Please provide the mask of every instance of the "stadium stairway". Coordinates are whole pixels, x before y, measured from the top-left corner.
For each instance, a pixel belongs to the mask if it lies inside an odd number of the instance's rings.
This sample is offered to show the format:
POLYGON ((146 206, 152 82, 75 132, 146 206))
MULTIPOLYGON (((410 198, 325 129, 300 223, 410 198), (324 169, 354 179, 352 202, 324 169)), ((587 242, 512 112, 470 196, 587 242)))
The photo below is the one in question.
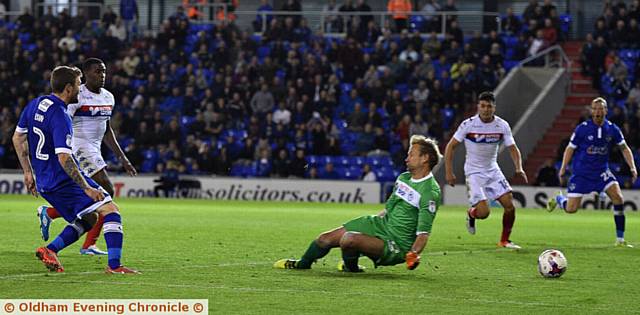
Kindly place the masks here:
MULTIPOLYGON (((537 143, 533 152, 526 157, 524 167, 530 183, 535 183, 538 170, 542 167, 545 161, 550 158, 554 160, 558 157, 559 146, 564 140, 569 138, 580 118, 585 108, 593 98, 599 96, 598 91, 591 86, 591 78, 581 75, 581 65, 579 61, 580 52, 583 42, 579 41, 570 41, 562 45, 565 52, 572 62, 571 73, 571 89, 569 94, 564 103, 562 111, 554 119, 553 126, 546 130, 542 139, 537 143)), ((514 178, 512 184, 522 184, 521 180, 514 178)))

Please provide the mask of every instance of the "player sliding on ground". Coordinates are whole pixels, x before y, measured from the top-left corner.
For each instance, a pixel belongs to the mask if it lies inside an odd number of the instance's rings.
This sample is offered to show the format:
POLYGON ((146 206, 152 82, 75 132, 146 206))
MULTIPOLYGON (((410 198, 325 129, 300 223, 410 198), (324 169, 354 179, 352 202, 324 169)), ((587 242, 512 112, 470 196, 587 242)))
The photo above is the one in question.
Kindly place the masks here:
POLYGON ((500 241, 497 246, 513 249, 522 248, 509 239, 515 220, 515 212, 511 187, 497 164, 497 156, 499 147, 502 142, 508 148, 515 167, 515 174, 527 181, 526 175, 522 168, 521 155, 513 137, 509 125, 506 121, 495 115, 496 106, 495 97, 492 92, 483 92, 478 97, 478 114, 463 121, 460 125, 445 149, 445 166, 447 183, 453 187, 457 181, 453 171, 453 154, 457 146, 464 141, 466 152, 464 170, 469 196, 469 202, 471 206, 467 213, 467 230, 472 235, 476 233, 476 219, 484 220, 490 215, 489 199, 498 201, 504 208, 502 223, 503 227, 500 241))
POLYGON ((568 213, 576 213, 581 204, 582 196, 594 192, 600 193, 605 192, 612 201, 614 210, 614 218, 616 229, 616 246, 625 247, 634 247, 625 241, 624 236, 625 229, 624 200, 617 180, 609 168, 608 161, 611 149, 616 145, 620 147, 624 158, 630 169, 633 183, 637 178, 637 171, 631 150, 627 144, 619 127, 606 119, 607 111, 607 102, 602 98, 598 97, 591 102, 591 119, 582 123, 577 126, 564 153, 559 175, 562 184, 567 166, 573 156, 572 169, 573 173, 569 180, 567 198, 559 192, 555 197, 548 200, 547 209, 552 212, 558 205, 568 213))
MULTIPOLYGON (((106 66, 102 60, 95 58, 88 58, 83 65, 83 72, 87 82, 81 85, 77 103, 68 105, 67 111, 73 120, 73 136, 72 143, 73 155, 79 162, 80 169, 89 177, 98 183, 110 196, 115 196, 113 186, 106 172, 107 165, 102 157, 101 146, 103 140, 123 164, 125 170, 134 177, 137 173, 116 140, 115 134, 110 124, 110 119, 115 102, 113 95, 104 88, 106 72, 106 66)), ((100 216, 97 222, 91 230, 87 231, 85 240, 79 252, 84 255, 107 255, 107 253, 99 249, 95 245, 103 225, 104 218, 100 216)), ((52 221, 62 215, 54 207, 40 206, 37 211, 40 223, 41 234, 44 241, 49 240, 49 228, 52 221)))
POLYGON ((287 269, 309 269, 314 262, 328 254, 332 248, 341 247, 343 259, 338 267, 339 270, 349 272, 360 272, 363 268, 357 264, 360 255, 368 256, 376 266, 389 266, 406 262, 407 268, 413 270, 420 264, 420 255, 426 246, 437 210, 441 203, 441 190, 430 171, 442 159, 436 142, 423 136, 413 135, 410 140, 410 147, 405 161, 408 171, 398 176, 392 193, 386 203, 385 208, 380 214, 360 217, 347 222, 342 226, 319 235, 311 244, 300 260, 283 259, 276 262, 273 267, 287 269))
POLYGON ((121 218, 117 206, 113 203, 109 194, 95 182, 81 173, 72 154, 72 138, 73 132, 70 117, 67 113, 67 103, 77 103, 82 73, 75 67, 60 66, 55 68, 51 74, 51 87, 53 94, 39 97, 33 100, 26 106, 21 115, 12 139, 24 174, 25 186, 33 196, 42 195, 62 216, 69 223, 63 230, 49 245, 36 249, 36 255, 50 271, 63 272, 64 268, 56 256, 58 252, 78 240, 80 236, 95 225, 99 215, 104 217, 103 229, 108 251, 108 266, 105 272, 121 274, 138 272, 121 265, 120 261, 123 241, 121 218))

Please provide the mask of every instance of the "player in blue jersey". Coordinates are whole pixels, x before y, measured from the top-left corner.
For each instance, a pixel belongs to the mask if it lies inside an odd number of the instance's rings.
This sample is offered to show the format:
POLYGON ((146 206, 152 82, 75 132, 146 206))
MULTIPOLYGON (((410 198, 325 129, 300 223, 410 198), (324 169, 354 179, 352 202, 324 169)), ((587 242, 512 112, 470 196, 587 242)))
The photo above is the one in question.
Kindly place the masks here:
POLYGON ((39 97, 33 100, 24 108, 13 136, 13 141, 24 175, 25 186, 34 197, 40 195, 56 208, 65 220, 69 223, 63 230, 49 245, 36 249, 36 255, 49 270, 59 272, 65 271, 57 256, 58 252, 76 241, 96 223, 99 215, 104 217, 103 231, 108 250, 108 266, 105 272, 120 274, 138 272, 121 265, 120 261, 123 241, 121 218, 116 204, 112 202, 111 196, 95 182, 81 173, 73 156, 71 147, 73 134, 71 119, 67 112, 67 104, 77 103, 80 86, 81 71, 74 67, 60 66, 52 71, 50 83, 53 94, 39 97))
MULTIPOLYGON (((110 121, 115 103, 114 95, 104 88, 106 73, 106 66, 102 60, 95 58, 89 58, 83 64, 83 73, 86 80, 85 84, 81 85, 77 103, 67 105, 67 112, 72 118, 73 133, 72 144, 73 155, 78 160, 80 169, 89 177, 95 181, 106 190, 109 195, 115 198, 115 192, 106 170, 107 165, 101 155, 101 145, 103 141, 109 147, 122 163, 123 167, 131 176, 135 176, 137 172, 126 156, 116 139, 115 133, 111 127, 110 121)), ((107 255, 108 253, 97 248, 96 243, 103 226, 103 218, 99 217, 98 221, 91 230, 87 231, 85 241, 80 250, 81 255, 107 255)), ((48 207, 44 205, 37 209, 42 237, 46 242, 49 237, 49 228, 52 221, 61 216, 54 207, 48 207)))
POLYGON ((608 161, 611 149, 616 145, 620 147, 625 160, 631 171, 633 183, 637 178, 637 172, 632 153, 625 140, 619 127, 606 119, 607 111, 607 101, 599 97, 591 102, 591 120, 586 121, 577 126, 564 153, 562 164, 559 173, 561 183, 568 164, 573 158, 572 167, 573 173, 569 180, 566 197, 559 193, 548 201, 547 209, 552 212, 558 205, 568 213, 576 213, 581 204, 582 196, 591 192, 606 193, 612 201, 614 209, 614 217, 617 238, 614 245, 622 247, 634 247, 625 241, 624 237, 625 225, 625 218, 623 206, 624 201, 618 182, 609 168, 608 161))

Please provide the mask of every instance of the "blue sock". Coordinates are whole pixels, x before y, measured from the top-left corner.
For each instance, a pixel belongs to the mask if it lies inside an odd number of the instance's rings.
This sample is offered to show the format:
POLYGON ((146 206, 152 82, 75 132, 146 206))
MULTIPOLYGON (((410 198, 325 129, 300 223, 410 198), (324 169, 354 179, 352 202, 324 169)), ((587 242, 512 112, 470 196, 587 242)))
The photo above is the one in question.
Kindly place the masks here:
POLYGON ((623 239, 624 237, 625 225, 625 217, 623 207, 623 205, 614 205, 614 220, 616 227, 616 232, 617 238, 623 239))
POLYGON ((568 200, 566 196, 559 194, 561 195, 556 196, 556 200, 558 205, 564 210, 566 211, 567 200, 568 200))
POLYGON ((58 252, 78 240, 81 234, 82 230, 78 231, 76 227, 69 223, 63 230, 47 247, 49 249, 57 253, 58 252))
POLYGON ((107 245, 108 257, 108 264, 110 268, 114 269, 122 265, 120 261, 121 256, 123 240, 123 234, 120 214, 116 212, 108 214, 104 217, 104 222, 103 227, 104 237, 107 245))

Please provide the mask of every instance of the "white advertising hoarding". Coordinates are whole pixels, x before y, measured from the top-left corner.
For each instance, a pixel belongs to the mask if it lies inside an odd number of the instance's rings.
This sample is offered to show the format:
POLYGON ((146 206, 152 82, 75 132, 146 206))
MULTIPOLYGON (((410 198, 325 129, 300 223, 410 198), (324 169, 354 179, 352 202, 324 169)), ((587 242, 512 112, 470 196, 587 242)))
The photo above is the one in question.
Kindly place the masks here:
MULTIPOLYGON (((362 203, 380 203, 380 184, 376 182, 287 179, 258 179, 224 178, 186 176, 181 177, 182 187, 171 192, 171 198, 189 198, 219 200, 257 201, 282 201, 315 202, 362 203)), ((111 176, 114 187, 116 197, 155 197, 154 188, 160 184, 153 181, 158 177, 146 176, 131 177, 125 176, 111 176)), ((0 174, 0 194, 27 194, 23 181, 23 175, 17 174, 0 174)))
MULTIPOLYGON (((559 188, 549 187, 519 186, 513 186, 514 205, 518 208, 545 208, 549 198, 554 197, 559 188)), ((467 188, 463 185, 457 185, 453 187, 446 185, 444 187, 444 204, 449 205, 469 205, 468 200, 467 188)), ((583 196, 581 209, 608 210, 612 209, 612 204, 610 199, 594 193, 583 196)), ((628 210, 637 211, 640 206, 640 191, 636 190, 622 190, 625 201, 623 209, 628 210)), ((492 206, 500 206, 496 203, 492 202, 492 206)), ((566 188, 562 190, 566 194, 566 188)))

